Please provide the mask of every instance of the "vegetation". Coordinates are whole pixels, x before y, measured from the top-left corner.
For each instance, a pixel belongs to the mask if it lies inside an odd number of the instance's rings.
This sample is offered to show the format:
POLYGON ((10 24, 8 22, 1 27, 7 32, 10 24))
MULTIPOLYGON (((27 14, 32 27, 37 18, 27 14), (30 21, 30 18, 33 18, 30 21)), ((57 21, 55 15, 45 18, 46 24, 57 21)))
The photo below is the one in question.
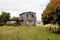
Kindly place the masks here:
POLYGON ((11 20, 10 19, 10 13, 8 12, 2 12, 2 14, 0 16, 0 27, 3 23, 3 21, 11 20))
POLYGON ((19 20, 19 17, 12 17, 11 20, 19 20))
POLYGON ((59 34, 51 33, 46 31, 45 28, 49 28, 49 26, 39 25, 38 26, 30 27, 26 26, 25 28, 25 26, 21 26, 17 27, 16 25, 16 27, 12 26, 6 26, 2 27, 1 25, 0 29, 0 40, 49 40, 47 39, 52 40, 60 40, 60 35, 59 34))
POLYGON ((12 17, 12 19, 9 12, 2 12, 2 14, 0 16, 0 26, 2 26, 4 21, 12 20, 16 20, 14 21, 19 20, 19 17, 12 17))
MULTIPOLYGON (((49 23, 53 24, 57 23, 60 27, 60 0, 51 0, 51 1, 48 5, 44 11, 42 15, 42 20, 44 24, 48 24, 49 23)), ((60 32, 60 28, 59 26, 59 30, 60 32)))

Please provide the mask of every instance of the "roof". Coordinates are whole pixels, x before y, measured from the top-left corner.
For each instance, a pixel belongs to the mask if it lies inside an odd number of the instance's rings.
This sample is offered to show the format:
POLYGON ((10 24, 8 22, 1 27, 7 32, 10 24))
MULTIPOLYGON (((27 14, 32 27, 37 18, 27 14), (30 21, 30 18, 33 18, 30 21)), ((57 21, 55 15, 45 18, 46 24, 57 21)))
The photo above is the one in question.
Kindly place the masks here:
POLYGON ((30 12, 24 12, 19 15, 22 15, 26 13, 30 14, 28 13, 32 13, 37 14, 34 12, 28 11, 30 12))

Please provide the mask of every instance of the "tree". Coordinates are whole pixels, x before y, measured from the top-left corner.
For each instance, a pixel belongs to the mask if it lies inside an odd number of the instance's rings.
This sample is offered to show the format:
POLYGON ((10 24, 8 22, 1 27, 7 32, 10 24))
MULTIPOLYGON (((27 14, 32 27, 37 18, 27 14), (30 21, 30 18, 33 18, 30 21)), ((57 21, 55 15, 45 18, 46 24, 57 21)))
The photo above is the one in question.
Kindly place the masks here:
POLYGON ((18 18, 20 17, 12 17, 11 20, 15 20, 15 21, 20 19, 18 18))
POLYGON ((5 21, 6 19, 6 21, 9 20, 10 20, 10 13, 8 12, 2 12, 1 16, 2 18, 1 17, 2 21, 5 21))
POLYGON ((4 24, 3 23, 3 21, 11 20, 10 19, 10 13, 8 12, 2 12, 2 14, 0 16, 0 25, 4 24))
POLYGON ((42 18, 43 23, 46 24, 50 23, 55 24, 57 22, 59 26, 59 32, 60 30, 60 0, 51 0, 49 4, 47 6, 45 10, 43 11, 42 18))

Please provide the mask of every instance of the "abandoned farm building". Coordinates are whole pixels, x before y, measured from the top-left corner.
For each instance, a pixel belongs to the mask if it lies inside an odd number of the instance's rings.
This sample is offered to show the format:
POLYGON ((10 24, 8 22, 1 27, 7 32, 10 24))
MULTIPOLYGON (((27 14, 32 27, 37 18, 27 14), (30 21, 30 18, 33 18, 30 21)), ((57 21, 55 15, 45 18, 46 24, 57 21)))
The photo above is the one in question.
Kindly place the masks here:
POLYGON ((32 12, 26 12, 19 14, 19 17, 20 15, 19 20, 14 21, 16 20, 12 20, 4 21, 3 25, 8 26, 19 26, 17 25, 26 26, 36 26, 36 13, 32 12))

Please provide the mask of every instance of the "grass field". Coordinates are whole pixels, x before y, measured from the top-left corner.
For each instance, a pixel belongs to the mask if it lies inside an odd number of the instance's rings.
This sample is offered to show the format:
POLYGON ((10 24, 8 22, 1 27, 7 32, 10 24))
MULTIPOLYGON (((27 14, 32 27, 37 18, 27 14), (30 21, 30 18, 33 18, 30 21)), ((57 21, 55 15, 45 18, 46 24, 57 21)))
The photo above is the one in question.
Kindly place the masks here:
POLYGON ((7 26, 9 27, 0 27, 0 40, 47 40, 49 37, 49 40, 60 40, 60 34, 58 34, 47 32, 45 31, 45 27, 41 25, 33 27, 28 27, 22 26, 16 27, 10 26, 12 27, 7 26))

